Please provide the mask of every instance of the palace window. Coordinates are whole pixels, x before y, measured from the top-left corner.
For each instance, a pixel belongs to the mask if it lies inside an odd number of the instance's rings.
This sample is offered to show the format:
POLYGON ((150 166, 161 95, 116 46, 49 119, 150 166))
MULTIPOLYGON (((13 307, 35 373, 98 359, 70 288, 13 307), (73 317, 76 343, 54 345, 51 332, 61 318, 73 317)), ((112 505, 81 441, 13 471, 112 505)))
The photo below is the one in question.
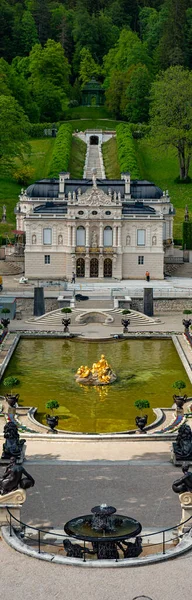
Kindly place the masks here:
POLYGON ((113 243, 112 236, 113 238, 112 232, 112 228, 110 226, 106 226, 108 227, 105 227, 104 232, 104 247, 111 247, 113 243))
POLYGON ((83 226, 79 226, 77 229, 76 234, 76 245, 79 246, 85 246, 85 228, 83 226))
POLYGON ((137 245, 140 246, 145 246, 145 230, 143 229, 138 229, 137 232, 137 245))
POLYGON ((46 264, 50 264, 50 255, 44 255, 44 263, 46 264))
POLYGON ((47 228, 43 229, 43 244, 46 245, 51 245, 52 243, 52 229, 50 228, 47 228))
POLYGON ((144 256, 138 256, 138 263, 139 265, 143 265, 144 263, 144 256))

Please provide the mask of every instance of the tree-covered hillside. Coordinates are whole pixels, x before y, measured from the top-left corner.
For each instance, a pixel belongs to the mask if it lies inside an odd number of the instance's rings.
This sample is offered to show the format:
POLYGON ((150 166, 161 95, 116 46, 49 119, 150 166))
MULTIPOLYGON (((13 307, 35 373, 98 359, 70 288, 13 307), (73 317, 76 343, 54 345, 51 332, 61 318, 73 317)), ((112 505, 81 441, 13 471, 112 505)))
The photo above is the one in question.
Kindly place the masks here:
POLYGON ((192 69, 192 0, 36 0, 0 0, 0 94, 13 96, 21 106, 31 122, 64 120, 67 107, 78 105, 81 101, 81 88, 93 76, 100 80, 106 91, 106 106, 113 116, 134 122, 144 122, 148 120, 149 104, 149 95, 151 84, 158 73, 172 66, 179 65, 192 69))

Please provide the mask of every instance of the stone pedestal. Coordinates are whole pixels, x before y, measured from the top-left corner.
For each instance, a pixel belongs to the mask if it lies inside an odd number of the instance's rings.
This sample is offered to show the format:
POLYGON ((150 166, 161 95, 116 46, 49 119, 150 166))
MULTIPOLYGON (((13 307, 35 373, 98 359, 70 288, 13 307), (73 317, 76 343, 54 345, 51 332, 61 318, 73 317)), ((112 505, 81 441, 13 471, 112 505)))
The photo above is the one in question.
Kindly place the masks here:
POLYGON ((45 314, 44 292, 44 288, 42 287, 35 287, 34 290, 34 316, 36 316, 37 317, 42 315, 45 314))
POLYGON ((192 519, 187 523, 183 526, 182 523, 191 517, 192 517, 192 492, 190 492, 186 491, 179 495, 179 499, 181 506, 182 512, 181 521, 181 525, 180 525, 178 529, 180 534, 188 532, 192 527, 192 519))
MULTIPOLYGON (((0 495, 0 527, 4 525, 6 525, 7 526, 10 522, 10 516, 7 509, 9 509, 11 513, 16 519, 20 520, 20 513, 22 505, 25 502, 26 498, 26 491, 21 488, 18 489, 13 491, 9 493, 4 495, 0 495)), ((19 527, 19 523, 15 523, 12 518, 12 524, 16 525, 16 527, 19 527)))
POLYGON ((153 316, 153 288, 144 288, 144 292, 143 307, 144 314, 148 316, 153 316))

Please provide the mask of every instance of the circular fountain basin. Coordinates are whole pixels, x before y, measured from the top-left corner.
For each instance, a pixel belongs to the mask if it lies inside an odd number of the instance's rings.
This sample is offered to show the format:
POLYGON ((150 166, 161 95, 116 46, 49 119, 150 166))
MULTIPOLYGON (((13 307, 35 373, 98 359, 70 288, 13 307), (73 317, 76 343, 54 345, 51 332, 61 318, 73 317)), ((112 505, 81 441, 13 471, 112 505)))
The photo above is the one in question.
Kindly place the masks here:
POLYGON ((69 535, 77 539, 88 541, 94 541, 98 540, 107 541, 114 541, 132 538, 137 536, 141 531, 142 527, 140 523, 136 520, 130 517, 122 515, 115 514, 110 516, 111 521, 112 525, 112 530, 110 531, 103 530, 103 533, 100 529, 99 531, 93 528, 93 516, 94 515, 90 514, 77 517, 67 522, 64 527, 64 531, 69 535))

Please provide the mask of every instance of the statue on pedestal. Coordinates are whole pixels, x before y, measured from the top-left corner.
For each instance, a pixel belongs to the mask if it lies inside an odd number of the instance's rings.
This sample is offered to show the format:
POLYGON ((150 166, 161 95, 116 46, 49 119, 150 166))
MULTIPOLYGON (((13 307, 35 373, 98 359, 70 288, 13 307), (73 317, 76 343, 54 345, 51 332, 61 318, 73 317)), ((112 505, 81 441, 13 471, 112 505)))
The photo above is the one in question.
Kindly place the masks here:
POLYGON ((12 456, 9 464, 5 470, 3 477, 0 480, 0 494, 3 495, 7 494, 14 490, 17 490, 19 487, 23 489, 27 489, 30 487, 34 486, 35 482, 32 476, 20 465, 16 464, 16 458, 12 456))
POLYGON ((6 222, 6 205, 3 205, 3 208, 2 221, 0 222, 4 223, 2 222, 6 222))
POLYGON ((23 446, 26 440, 25 439, 21 440, 19 439, 19 435, 16 423, 13 422, 13 421, 9 421, 4 427, 4 435, 5 441, 3 445, 3 450, 1 458, 4 459, 10 459, 11 457, 15 457, 15 459, 21 459, 22 452, 23 450, 23 446))
POLYGON ((180 426, 177 437, 175 442, 173 442, 173 447, 174 457, 176 460, 183 461, 192 461, 192 431, 190 427, 190 426, 185 423, 180 426))
POLYGON ((183 463, 182 467, 183 475, 181 478, 177 480, 173 483, 172 488, 175 493, 177 493, 181 494, 185 492, 192 492, 192 473, 187 471, 189 471, 189 464, 187 463, 183 463))

